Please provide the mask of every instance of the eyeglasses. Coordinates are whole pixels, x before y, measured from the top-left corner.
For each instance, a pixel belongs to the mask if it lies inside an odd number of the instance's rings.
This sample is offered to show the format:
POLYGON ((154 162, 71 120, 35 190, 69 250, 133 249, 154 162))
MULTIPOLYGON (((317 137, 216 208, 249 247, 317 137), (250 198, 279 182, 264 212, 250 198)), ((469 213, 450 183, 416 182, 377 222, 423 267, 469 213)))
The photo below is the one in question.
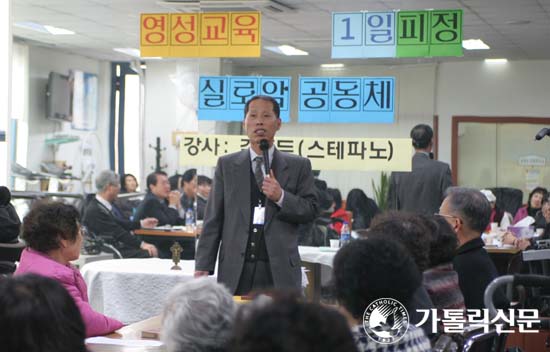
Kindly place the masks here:
POLYGON ((449 218, 458 219, 461 223, 462 221, 462 219, 460 217, 448 214, 434 213, 435 216, 439 216, 449 218))

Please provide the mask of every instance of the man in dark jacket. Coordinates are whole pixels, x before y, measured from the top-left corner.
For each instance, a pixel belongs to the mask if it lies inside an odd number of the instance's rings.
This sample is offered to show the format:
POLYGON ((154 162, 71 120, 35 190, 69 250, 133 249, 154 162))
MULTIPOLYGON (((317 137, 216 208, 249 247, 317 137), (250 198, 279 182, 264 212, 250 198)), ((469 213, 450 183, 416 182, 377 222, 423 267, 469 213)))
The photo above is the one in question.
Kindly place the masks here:
POLYGON ((134 222, 123 219, 116 214, 117 209, 112 204, 117 197, 120 188, 120 184, 118 176, 110 170, 105 170, 98 175, 95 180, 96 184, 97 192, 94 198, 90 199, 84 211, 82 222, 87 228, 101 238, 107 243, 112 245, 119 250, 124 258, 145 258, 158 256, 157 248, 153 245, 140 240, 134 235, 132 231, 141 227, 154 227, 157 223, 157 219, 153 218, 147 218, 134 222))
MULTIPOLYGON (((496 268, 484 247, 484 243, 480 236, 489 222, 491 210, 489 203, 484 195, 479 191, 474 189, 461 187, 452 187, 447 190, 447 195, 440 207, 439 216, 444 217, 454 230, 457 235, 459 246, 457 253, 453 261, 453 266, 459 277, 459 285, 464 297, 466 309, 481 309, 486 308, 484 302, 484 292, 489 283, 498 276, 496 268)), ((500 308, 506 307, 508 303, 502 291, 498 290, 495 294, 494 299, 495 307, 500 308)))
POLYGON ((390 185, 388 193, 388 205, 390 209, 401 210, 428 215, 431 215, 438 211, 440 205, 443 199, 445 190, 452 185, 451 172, 448 164, 439 161, 431 160, 432 155, 431 152, 433 145, 433 131, 430 126, 423 124, 419 124, 412 129, 410 134, 415 153, 412 159, 412 172, 392 172, 390 180, 390 185))

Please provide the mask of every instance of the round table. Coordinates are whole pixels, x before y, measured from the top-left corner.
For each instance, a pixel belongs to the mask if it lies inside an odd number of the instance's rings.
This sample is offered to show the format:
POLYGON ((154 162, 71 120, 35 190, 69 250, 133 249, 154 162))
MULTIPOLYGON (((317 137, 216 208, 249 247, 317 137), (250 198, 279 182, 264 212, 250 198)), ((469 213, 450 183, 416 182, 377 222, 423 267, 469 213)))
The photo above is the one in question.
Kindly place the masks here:
MULTIPOLYGON (((188 260, 178 263, 182 270, 170 270, 174 263, 168 259, 149 258, 151 259, 124 259, 108 260, 89 263, 83 266, 81 272, 88 286, 88 294, 91 306, 97 311, 119 320, 125 324, 134 323, 161 314, 167 295, 176 284, 194 279, 194 261, 188 260)), ((210 276, 210 280, 216 280, 215 276, 210 276)))

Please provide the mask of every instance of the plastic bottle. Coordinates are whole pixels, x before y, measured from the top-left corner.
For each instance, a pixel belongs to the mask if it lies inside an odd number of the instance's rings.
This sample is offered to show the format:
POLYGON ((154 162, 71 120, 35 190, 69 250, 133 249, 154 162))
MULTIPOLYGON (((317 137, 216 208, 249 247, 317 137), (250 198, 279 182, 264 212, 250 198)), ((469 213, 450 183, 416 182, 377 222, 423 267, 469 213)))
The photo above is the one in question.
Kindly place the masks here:
POLYGON ((341 229, 340 242, 340 247, 342 247, 349 243, 351 240, 351 233, 350 228, 348 223, 344 221, 341 229))
POLYGON ((186 210, 185 215, 185 223, 186 227, 192 227, 194 224, 194 213, 192 208, 190 208, 186 210))

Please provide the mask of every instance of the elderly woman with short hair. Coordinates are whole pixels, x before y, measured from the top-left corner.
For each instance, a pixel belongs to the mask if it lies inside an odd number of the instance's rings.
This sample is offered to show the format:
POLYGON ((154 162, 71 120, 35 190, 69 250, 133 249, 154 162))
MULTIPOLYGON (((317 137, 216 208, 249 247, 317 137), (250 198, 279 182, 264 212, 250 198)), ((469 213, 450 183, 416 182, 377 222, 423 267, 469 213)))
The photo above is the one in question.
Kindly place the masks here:
POLYGON ((82 237, 78 211, 72 206, 56 202, 53 203, 40 203, 31 210, 24 219, 23 224, 22 238, 26 241, 27 247, 22 253, 19 265, 14 275, 32 273, 51 278, 62 284, 74 300, 82 316, 86 329, 86 337, 104 335, 122 327, 122 323, 116 320, 94 311, 89 304, 86 284, 80 273, 70 262, 79 258, 82 241, 82 237))
POLYGON ((161 339, 165 344, 167 352, 214 352, 225 351, 231 335, 236 312, 236 306, 230 293, 225 286, 221 285, 209 278, 198 278, 178 285, 171 291, 164 307, 162 322, 161 339))

